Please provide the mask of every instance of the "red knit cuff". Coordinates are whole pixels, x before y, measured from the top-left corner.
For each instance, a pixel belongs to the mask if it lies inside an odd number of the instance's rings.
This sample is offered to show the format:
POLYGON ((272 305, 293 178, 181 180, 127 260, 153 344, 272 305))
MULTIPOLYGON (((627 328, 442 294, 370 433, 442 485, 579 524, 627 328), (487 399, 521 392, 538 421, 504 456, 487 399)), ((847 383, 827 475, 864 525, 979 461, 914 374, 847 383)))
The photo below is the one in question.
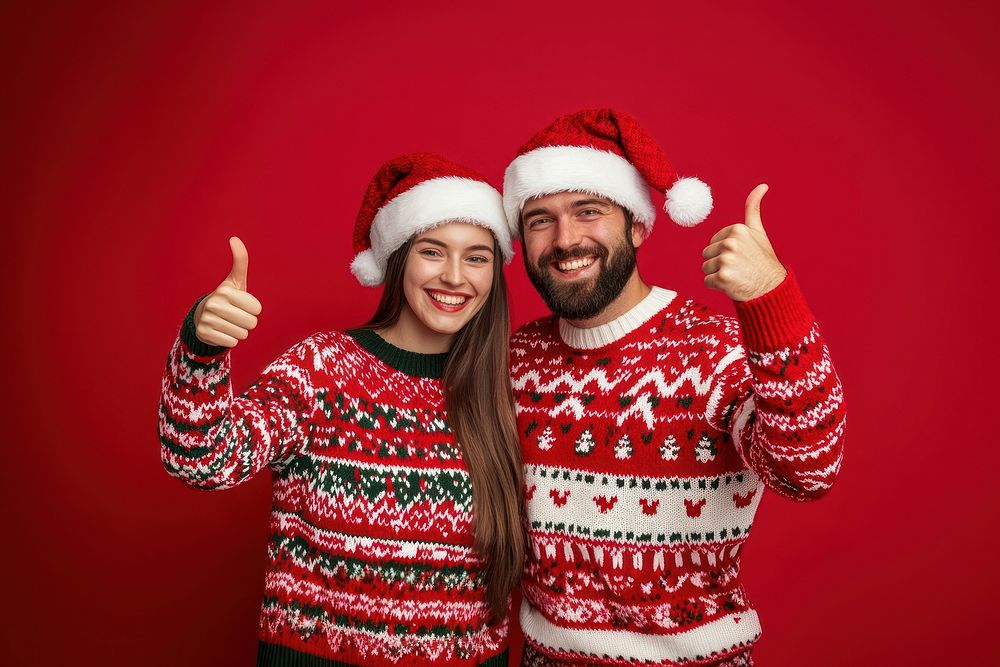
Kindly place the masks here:
POLYGON ((745 302, 734 302, 744 344, 750 350, 760 352, 772 352, 799 343, 814 325, 814 318, 791 270, 786 266, 787 275, 779 285, 770 291, 758 297, 745 302))

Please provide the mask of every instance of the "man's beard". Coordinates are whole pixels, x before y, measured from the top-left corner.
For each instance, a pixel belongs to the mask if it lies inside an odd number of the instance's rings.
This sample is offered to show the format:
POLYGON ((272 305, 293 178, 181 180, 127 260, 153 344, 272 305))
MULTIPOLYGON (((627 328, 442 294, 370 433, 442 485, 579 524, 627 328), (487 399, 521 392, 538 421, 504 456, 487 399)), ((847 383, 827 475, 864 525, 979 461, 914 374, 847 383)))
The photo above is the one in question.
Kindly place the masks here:
POLYGON ((540 257, 536 265, 531 265, 524 253, 526 271, 532 283, 552 312, 560 317, 570 320, 583 320, 595 317, 620 295, 636 267, 636 252, 627 235, 610 253, 606 247, 597 245, 592 248, 574 248, 565 251, 555 250, 540 257), (551 275, 550 270, 553 261, 564 261, 593 255, 601 265, 599 273, 591 279, 572 283, 561 283, 551 275))

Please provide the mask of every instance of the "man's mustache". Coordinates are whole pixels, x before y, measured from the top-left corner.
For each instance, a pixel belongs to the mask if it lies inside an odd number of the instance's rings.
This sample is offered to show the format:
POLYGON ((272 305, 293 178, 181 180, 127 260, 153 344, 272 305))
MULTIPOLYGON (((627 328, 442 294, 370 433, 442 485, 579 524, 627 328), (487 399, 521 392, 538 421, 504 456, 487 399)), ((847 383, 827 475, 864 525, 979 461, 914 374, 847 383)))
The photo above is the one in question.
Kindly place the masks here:
POLYGON ((579 258, 594 256, 600 259, 606 259, 608 255, 608 251, 604 246, 596 245, 588 248, 578 246, 568 249, 556 249, 541 256, 538 261, 538 266, 546 266, 554 261, 559 262, 579 258))

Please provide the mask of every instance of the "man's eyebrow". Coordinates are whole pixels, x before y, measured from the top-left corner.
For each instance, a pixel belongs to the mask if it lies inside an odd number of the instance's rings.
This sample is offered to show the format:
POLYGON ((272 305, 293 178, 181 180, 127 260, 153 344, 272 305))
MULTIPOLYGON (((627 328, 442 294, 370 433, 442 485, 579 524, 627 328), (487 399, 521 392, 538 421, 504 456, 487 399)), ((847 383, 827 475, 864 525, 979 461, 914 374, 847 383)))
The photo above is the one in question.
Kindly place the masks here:
POLYGON ((572 207, 577 207, 589 205, 595 205, 610 206, 611 202, 608 200, 600 198, 592 198, 588 199, 578 200, 572 203, 572 207))
MULTIPOLYGON (((592 206, 597 205, 607 207, 613 203, 609 200, 600 198, 589 198, 574 201, 571 206, 575 208, 583 206, 592 206)), ((522 221, 536 215, 551 214, 549 210, 543 207, 531 209, 522 213, 522 221)))
MULTIPOLYGON (((425 237, 415 239, 414 243, 428 243, 445 249, 449 248, 448 244, 435 238, 425 237)), ((472 251, 487 251, 493 254, 494 248, 487 245, 478 244, 465 248, 465 252, 472 251)))
POLYGON ((536 215, 547 214, 550 212, 543 207, 539 207, 522 213, 522 220, 536 215))

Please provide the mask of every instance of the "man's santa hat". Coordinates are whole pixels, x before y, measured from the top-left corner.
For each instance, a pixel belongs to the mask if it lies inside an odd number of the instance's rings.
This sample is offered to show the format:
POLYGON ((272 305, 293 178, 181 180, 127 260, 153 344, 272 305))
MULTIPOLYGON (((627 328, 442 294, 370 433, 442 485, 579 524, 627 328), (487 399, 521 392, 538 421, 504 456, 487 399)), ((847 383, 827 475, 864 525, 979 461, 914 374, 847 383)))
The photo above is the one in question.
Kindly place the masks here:
POLYGON ((413 235, 449 222, 463 222, 482 226, 494 234, 506 264, 513 257, 513 248, 500 194, 480 174, 438 155, 429 153, 415 153, 398 157, 381 166, 369 185, 356 221, 353 237, 353 249, 356 254, 350 270, 362 285, 375 286, 383 283, 388 257, 413 235))
POLYGON ((658 145, 630 115, 608 109, 582 111, 561 117, 524 144, 505 172, 503 188, 504 206, 512 235, 517 239, 520 231, 520 216, 525 202, 531 198, 562 192, 579 191, 607 198, 631 212, 635 221, 642 223, 649 233, 657 215, 648 191, 651 186, 666 195, 665 210, 673 221, 682 226, 695 226, 707 217, 713 204, 710 188, 701 180, 691 177, 679 178, 658 145))

